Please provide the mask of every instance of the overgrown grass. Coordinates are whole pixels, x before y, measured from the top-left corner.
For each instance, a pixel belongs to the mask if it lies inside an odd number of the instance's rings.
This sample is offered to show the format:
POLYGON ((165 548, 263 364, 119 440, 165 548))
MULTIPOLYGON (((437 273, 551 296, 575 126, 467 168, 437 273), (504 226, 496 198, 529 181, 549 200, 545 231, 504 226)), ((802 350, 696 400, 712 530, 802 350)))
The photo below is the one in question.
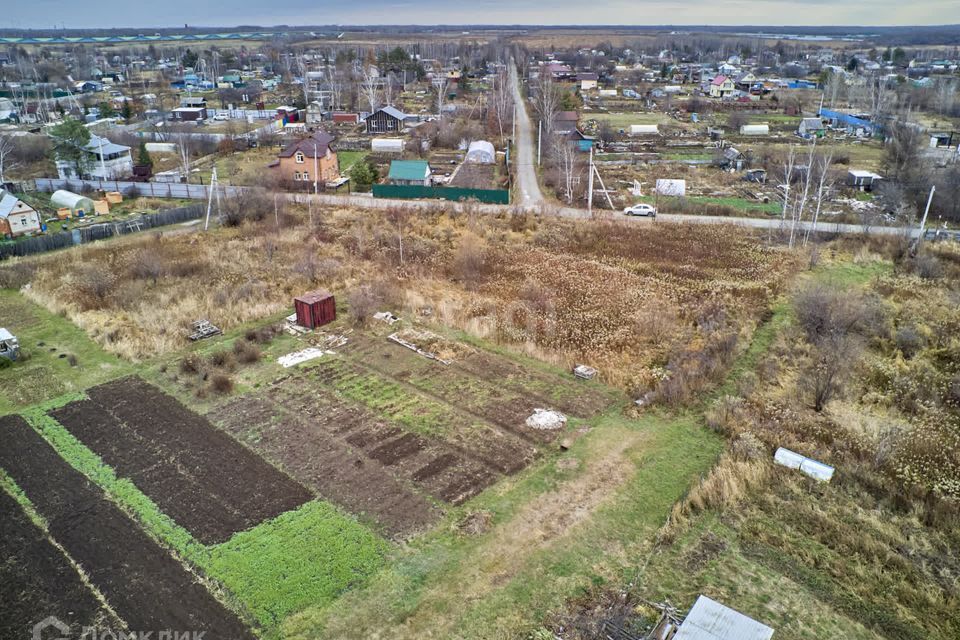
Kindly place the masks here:
POLYGON ((288 615, 308 605, 318 606, 328 603, 348 589, 362 585, 371 574, 381 566, 389 544, 352 518, 345 516, 327 502, 312 501, 273 520, 236 535, 227 542, 210 548, 206 569, 216 576, 242 601, 247 604, 260 623, 270 629, 288 615))
POLYGON ((105 352, 81 330, 64 317, 54 314, 26 299, 19 292, 0 289, 0 326, 5 327, 18 337, 21 345, 22 357, 10 367, 0 368, 0 385, 3 389, 0 399, 0 414, 9 413, 19 408, 45 401, 65 393, 76 392, 129 373, 131 367, 118 358, 105 352))

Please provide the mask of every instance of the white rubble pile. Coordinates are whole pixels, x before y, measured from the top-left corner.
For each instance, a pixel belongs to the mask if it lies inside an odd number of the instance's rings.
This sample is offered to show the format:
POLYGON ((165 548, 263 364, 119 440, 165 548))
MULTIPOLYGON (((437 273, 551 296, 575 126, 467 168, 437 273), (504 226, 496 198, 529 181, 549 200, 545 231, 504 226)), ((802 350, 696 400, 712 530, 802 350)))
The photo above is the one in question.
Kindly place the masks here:
POLYGON ((567 417, 562 413, 552 410, 536 408, 531 416, 526 419, 526 426, 539 430, 554 430, 563 428, 567 421, 567 417))

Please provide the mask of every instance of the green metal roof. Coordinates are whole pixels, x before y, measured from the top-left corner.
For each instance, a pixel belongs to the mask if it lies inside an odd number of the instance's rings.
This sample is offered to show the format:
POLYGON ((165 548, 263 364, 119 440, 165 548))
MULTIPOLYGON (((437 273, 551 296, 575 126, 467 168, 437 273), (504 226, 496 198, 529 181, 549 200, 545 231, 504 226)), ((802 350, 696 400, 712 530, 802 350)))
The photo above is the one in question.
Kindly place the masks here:
POLYGON ((430 174, 428 162, 421 160, 395 160, 391 162, 388 179, 395 180, 423 180, 430 174))

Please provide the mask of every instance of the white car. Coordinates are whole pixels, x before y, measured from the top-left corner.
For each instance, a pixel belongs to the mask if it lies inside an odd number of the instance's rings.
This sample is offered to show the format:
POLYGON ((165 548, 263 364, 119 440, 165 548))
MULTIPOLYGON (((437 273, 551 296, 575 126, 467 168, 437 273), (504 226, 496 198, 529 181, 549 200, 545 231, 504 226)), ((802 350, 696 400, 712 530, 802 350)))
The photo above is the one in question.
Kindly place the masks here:
POLYGON ((646 204, 638 204, 625 208, 623 212, 624 215, 633 216, 656 217, 656 210, 652 205, 646 204))
POLYGON ((227 121, 231 118, 226 114, 216 114, 213 118, 214 121, 227 121))

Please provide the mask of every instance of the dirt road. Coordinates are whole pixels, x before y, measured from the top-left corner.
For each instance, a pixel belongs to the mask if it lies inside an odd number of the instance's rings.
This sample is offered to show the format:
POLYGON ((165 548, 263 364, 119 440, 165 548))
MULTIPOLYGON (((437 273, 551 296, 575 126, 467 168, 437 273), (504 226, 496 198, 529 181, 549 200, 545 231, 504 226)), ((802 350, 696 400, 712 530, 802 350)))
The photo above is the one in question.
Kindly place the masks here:
POLYGON ((543 200, 536 171, 536 154, 533 125, 527 113, 526 102, 521 94, 519 80, 515 64, 511 61, 509 68, 515 106, 516 129, 515 150, 516 156, 514 160, 516 165, 517 187, 517 193, 516 204, 526 207, 540 204, 543 200))

